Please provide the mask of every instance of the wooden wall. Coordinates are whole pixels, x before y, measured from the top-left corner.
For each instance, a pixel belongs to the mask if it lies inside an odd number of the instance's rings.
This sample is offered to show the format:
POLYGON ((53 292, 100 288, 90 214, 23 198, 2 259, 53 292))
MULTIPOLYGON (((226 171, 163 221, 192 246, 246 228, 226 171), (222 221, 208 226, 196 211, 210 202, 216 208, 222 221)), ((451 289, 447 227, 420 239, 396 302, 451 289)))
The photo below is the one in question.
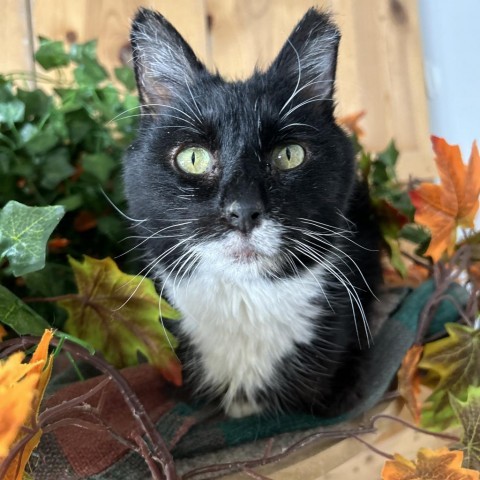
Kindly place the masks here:
POLYGON ((33 69, 32 54, 37 35, 68 41, 83 41, 98 37, 100 60, 108 66, 118 65, 128 41, 129 20, 140 5, 152 7, 162 12, 191 44, 201 59, 211 68, 216 68, 228 78, 245 78, 256 64, 266 66, 273 59, 293 27, 309 7, 316 5, 332 12, 342 32, 337 81, 338 115, 347 115, 364 109, 367 113, 361 124, 365 131, 364 143, 372 150, 382 149, 393 137, 401 151, 400 174, 404 177, 411 173, 417 176, 429 176, 433 173, 429 134, 416 0, 269 0, 0 0, 1 9, 0 22, 0 72, 33 69))

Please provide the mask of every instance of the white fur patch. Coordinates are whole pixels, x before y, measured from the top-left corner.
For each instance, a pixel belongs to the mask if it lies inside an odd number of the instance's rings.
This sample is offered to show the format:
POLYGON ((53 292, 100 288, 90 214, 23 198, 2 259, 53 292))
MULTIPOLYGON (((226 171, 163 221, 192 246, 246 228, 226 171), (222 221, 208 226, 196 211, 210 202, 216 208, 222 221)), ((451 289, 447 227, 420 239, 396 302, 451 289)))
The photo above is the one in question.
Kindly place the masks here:
POLYGON ((281 279, 269 279, 262 275, 262 271, 275 266, 280 252, 280 225, 265 220, 260 227, 255 229, 250 240, 246 241, 236 232, 229 233, 224 239, 206 242, 194 248, 202 257, 193 276, 176 282, 166 279, 166 288, 174 304, 184 315, 180 325, 200 354, 205 374, 204 386, 214 391, 226 392, 222 403, 228 415, 243 416, 261 411, 263 407, 253 401, 256 390, 267 385, 274 380, 274 372, 280 361, 293 352, 295 344, 309 343, 313 335, 314 325, 311 319, 319 317, 320 307, 313 302, 319 295, 319 284, 322 274, 320 267, 291 278, 281 279), (238 392, 245 393, 247 401, 236 401, 235 397, 238 392), (249 253, 249 247, 259 254, 253 258, 249 253))

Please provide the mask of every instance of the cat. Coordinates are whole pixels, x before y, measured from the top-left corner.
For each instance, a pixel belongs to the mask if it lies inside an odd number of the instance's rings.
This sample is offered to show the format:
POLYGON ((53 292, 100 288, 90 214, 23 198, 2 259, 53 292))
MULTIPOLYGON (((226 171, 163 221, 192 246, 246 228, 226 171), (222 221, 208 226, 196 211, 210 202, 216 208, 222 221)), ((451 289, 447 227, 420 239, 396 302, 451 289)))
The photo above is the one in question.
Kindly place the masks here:
POLYGON ((130 214, 149 263, 142 272, 158 281, 159 291, 183 316, 171 325, 180 343, 178 354, 183 364, 185 381, 199 396, 210 399, 232 417, 271 412, 300 411, 326 416, 336 415, 353 406, 361 395, 362 372, 372 340, 370 313, 380 279, 379 236, 365 187, 357 177, 351 141, 335 122, 333 98, 339 33, 329 15, 310 8, 296 27, 267 71, 255 71, 249 80, 228 82, 208 71, 174 27, 157 12, 140 8, 133 21, 131 33, 133 60, 141 107, 139 133, 124 158, 124 183, 130 214))

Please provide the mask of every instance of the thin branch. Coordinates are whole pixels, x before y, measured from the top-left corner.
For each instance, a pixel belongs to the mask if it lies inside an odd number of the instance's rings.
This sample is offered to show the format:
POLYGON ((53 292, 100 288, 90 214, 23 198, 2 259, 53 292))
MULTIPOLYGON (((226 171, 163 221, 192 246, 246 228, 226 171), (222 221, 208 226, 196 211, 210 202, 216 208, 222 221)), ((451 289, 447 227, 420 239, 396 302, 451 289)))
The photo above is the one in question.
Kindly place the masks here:
POLYGON ((347 438, 356 435, 376 432, 374 428, 366 427, 368 428, 362 428, 347 430, 335 430, 315 433, 307 436, 287 448, 281 453, 264 458, 254 460, 210 465, 194 469, 186 473, 182 476, 182 480, 184 480, 211 473, 220 473, 224 474, 246 469, 250 469, 261 466, 274 463, 283 459, 306 446, 311 444, 318 440, 330 438, 337 439, 347 438))
POLYGON ((431 263, 427 261, 424 261, 419 257, 408 252, 404 250, 401 250, 400 253, 407 258, 417 265, 421 266, 427 270, 431 273, 432 273, 433 268, 431 263))
POLYGON ((162 471, 159 470, 158 466, 154 460, 154 458, 150 456, 150 451, 148 446, 144 440, 140 435, 136 434, 133 437, 138 449, 137 449, 146 462, 152 475, 152 480, 162 480, 164 477, 162 471))
POLYGON ((460 441, 459 437, 454 435, 446 434, 435 432, 418 427, 400 418, 395 417, 391 415, 385 414, 379 414, 374 416, 370 419, 371 425, 373 428, 378 419, 387 419, 401 424, 418 432, 439 438, 456 442, 460 441))
POLYGON ((374 447, 373 445, 361 438, 356 435, 352 435, 351 439, 352 438, 353 438, 366 446, 372 451, 378 454, 379 455, 391 460, 392 458, 393 460, 394 456, 374 447))
MULTIPOLYGON (((161 463, 164 473, 165 480, 175 480, 178 478, 172 456, 165 443, 146 411, 144 407, 134 392, 125 378, 112 366, 96 354, 92 355, 84 348, 70 342, 66 341, 62 347, 74 356, 90 363, 96 368, 111 378, 122 394, 124 400, 132 412, 132 417, 139 427, 145 434, 153 453, 148 456, 161 463)), ((25 336, 20 338, 8 341, 2 342, 1 355, 3 357, 11 352, 38 344, 38 337, 25 336)), ((60 340, 54 338, 51 342, 52 345, 56 346, 60 340)))
POLYGON ((72 408, 83 403, 105 387, 110 381, 112 377, 107 377, 86 393, 74 398, 61 403, 61 404, 45 409, 39 416, 39 424, 42 429, 45 425, 54 419, 56 415, 60 414, 64 414, 66 409, 72 408))

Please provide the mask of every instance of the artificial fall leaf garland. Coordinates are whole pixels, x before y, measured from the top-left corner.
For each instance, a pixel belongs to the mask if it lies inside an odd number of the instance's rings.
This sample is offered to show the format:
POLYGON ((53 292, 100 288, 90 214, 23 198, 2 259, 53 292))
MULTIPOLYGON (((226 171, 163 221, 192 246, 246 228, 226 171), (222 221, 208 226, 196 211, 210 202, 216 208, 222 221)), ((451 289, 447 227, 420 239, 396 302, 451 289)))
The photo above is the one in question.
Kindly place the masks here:
POLYGON ((473 470, 462 468, 463 453, 459 451, 451 451, 447 448, 443 448, 436 450, 432 450, 423 448, 418 451, 416 462, 407 459, 398 454, 394 455, 394 459, 386 462, 382 472, 382 480, 479 480, 479 472, 473 470))
POLYGON ((179 315, 165 300, 160 298, 152 281, 139 275, 135 276, 122 273, 111 258, 100 260, 85 256, 83 262, 79 262, 70 257, 69 261, 75 276, 78 293, 65 296, 57 299, 59 305, 68 311, 68 317, 65 327, 67 332, 86 341, 96 349, 102 352, 107 361, 118 368, 138 364, 138 352, 142 353, 150 363, 157 366, 166 379, 178 386, 182 384, 181 366, 174 352, 178 342, 163 326, 159 320, 159 311, 163 318, 178 319, 179 315))
MULTIPOLYGON (((398 455, 386 463, 382 475, 384 480, 478 480, 480 464, 480 344, 479 329, 471 326, 448 325, 448 337, 425 345, 415 345, 406 356, 399 373, 399 390, 417 421, 420 417, 424 426, 438 430, 456 423, 462 427, 462 435, 454 451, 421 449, 414 463, 398 455), (417 395, 420 382, 434 388, 432 393, 422 407, 417 395)), ((398 153, 392 144, 386 152, 365 159, 365 178, 376 188, 371 200, 383 214, 382 234, 390 247, 390 263, 402 278, 388 270, 387 283, 416 286, 432 274, 432 264, 424 261, 409 265, 402 264, 399 238, 408 239, 419 245, 429 236, 421 226, 430 231, 429 248, 416 253, 433 260, 433 268, 452 258, 452 254, 462 246, 457 241, 457 227, 473 229, 480 190, 480 156, 474 142, 468 165, 463 165, 459 148, 440 138, 431 137, 441 184, 422 183, 408 194, 395 180, 394 167, 398 153)), ((150 279, 124 274, 110 257, 100 260, 85 256, 82 262, 70 258, 69 263, 79 292, 35 301, 55 302, 67 311, 68 317, 63 329, 101 351, 107 360, 118 368, 136 363, 139 352, 151 363, 157 366, 164 376, 176 385, 181 384, 181 368, 173 351, 177 342, 163 327, 159 319, 159 308, 163 318, 178 319, 180 315, 158 296, 150 279)), ((51 372, 52 356, 48 357, 48 341, 44 337, 31 362, 23 365, 23 354, 14 354, 0 365, 0 470, 2 459, 22 437, 21 427, 35 425, 40 401, 51 372)), ((20 238, 26 246, 35 240, 40 259, 30 266, 31 259, 21 257, 15 249, 18 235, 14 235, 18 219, 11 215, 12 221, 0 223, 6 234, 0 236, 0 255, 8 259, 13 272, 19 274, 42 265, 46 245, 51 253, 61 253, 70 245, 71 239, 59 236, 47 243, 48 235, 33 237, 24 235, 20 238)), ((33 333, 32 324, 43 331, 43 325, 23 307, 13 319, 10 306, 20 304, 27 308, 18 298, 5 296, 6 288, 0 287, 0 320, 20 334, 33 333), (2 315, 1 298, 8 300, 8 315, 2 315), (28 314, 28 320, 18 320, 28 314)), ((41 433, 40 428, 9 464, 6 479, 20 479, 31 452, 38 443, 41 433)), ((25 232, 41 233, 40 210, 25 209, 25 225, 30 226, 25 232)), ((79 213, 74 231, 86 231, 96 227, 96 219, 79 213)), ((480 288, 480 263, 470 262, 465 267, 475 288, 480 288)), ((360 114, 345 119, 344 123, 359 137, 362 133, 358 126, 360 114)), ((464 243, 480 248, 480 233, 468 233, 464 243)), ((0 324, 0 341, 7 332, 0 324)), ((4 210, 2 219, 8 219, 4 210)))
POLYGON ((431 231, 431 240, 425 255, 430 257, 437 262, 446 251, 451 256, 455 247, 457 227, 473 228, 473 221, 478 210, 480 190, 480 157, 476 142, 473 143, 470 159, 467 166, 463 164, 460 149, 457 145, 449 145, 444 139, 432 136, 432 145, 436 155, 435 160, 440 178, 440 185, 428 183, 423 183, 416 189, 410 192, 410 197, 416 210, 414 219, 417 224, 426 226, 431 231))
POLYGON ((469 386, 480 386, 480 330, 467 326, 455 324, 447 324, 446 328, 448 333, 447 337, 425 345, 423 357, 418 366, 428 373, 423 381, 434 388, 433 392, 427 400, 422 413, 422 425, 432 429, 445 429, 454 423, 455 415, 449 400, 449 395, 453 395, 457 398, 462 400, 466 399, 469 386))
POLYGON ((409 349, 409 350, 405 356, 398 374, 398 389, 400 394, 406 402, 407 407, 410 411, 415 422, 418 423, 421 413, 421 403, 418 397, 420 390, 420 378, 418 370, 418 364, 422 355, 424 346, 420 345, 415 345, 409 349))
POLYGON ((470 468, 480 471, 480 387, 469 386, 465 401, 462 401, 450 394, 450 403, 463 429, 460 448, 463 450, 465 457, 464 464, 470 468))
MULTIPOLYGON (((53 334, 53 330, 46 330, 28 364, 21 363, 26 355, 20 352, 12 354, 6 361, 0 362, 0 465, 9 452, 13 444, 21 441, 25 434, 22 430, 22 427, 30 428, 36 425, 41 402, 51 375, 53 364, 53 354, 49 355, 48 350, 53 334)), ((39 428, 36 433, 10 462, 8 470, 2 480, 21 480, 27 463, 32 452, 39 443, 42 432, 39 428)))

